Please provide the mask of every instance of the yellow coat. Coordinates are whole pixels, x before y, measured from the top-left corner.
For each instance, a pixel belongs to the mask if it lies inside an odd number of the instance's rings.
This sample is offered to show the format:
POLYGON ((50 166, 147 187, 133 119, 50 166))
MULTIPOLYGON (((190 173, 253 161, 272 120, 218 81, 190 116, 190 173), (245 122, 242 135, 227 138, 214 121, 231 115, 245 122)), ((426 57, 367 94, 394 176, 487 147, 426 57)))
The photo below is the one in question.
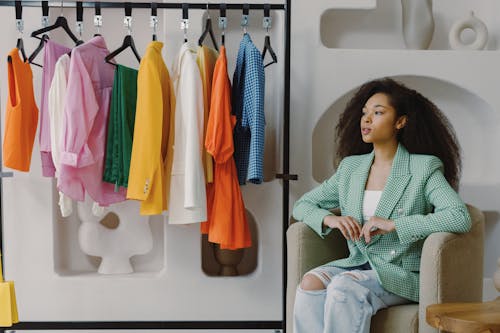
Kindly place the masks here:
POLYGON ((138 75, 138 84, 136 113, 127 198, 142 201, 140 211, 141 215, 150 215, 161 214, 168 206, 168 196, 170 185, 170 179, 173 156, 175 97, 172 84, 168 70, 163 60, 161 52, 164 43, 152 41, 148 46, 140 64, 138 75))

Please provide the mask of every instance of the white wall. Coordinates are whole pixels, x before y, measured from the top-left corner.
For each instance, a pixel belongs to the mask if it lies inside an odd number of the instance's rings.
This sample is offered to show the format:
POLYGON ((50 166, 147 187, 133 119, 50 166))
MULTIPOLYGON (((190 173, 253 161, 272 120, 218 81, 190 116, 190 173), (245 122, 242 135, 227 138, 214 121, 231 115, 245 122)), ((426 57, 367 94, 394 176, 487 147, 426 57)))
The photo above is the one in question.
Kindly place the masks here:
MULTIPOLYGON (((34 150, 30 173, 15 172, 13 178, 4 179, 4 190, 2 194, 4 221, 4 253, 6 277, 15 281, 21 321, 83 321, 168 320, 183 321, 212 320, 223 321, 227 320, 280 321, 282 314, 282 246, 281 185, 276 179, 260 185, 246 185, 243 189, 245 205, 258 226, 258 256, 256 269, 251 275, 236 277, 209 277, 202 272, 199 226, 168 226, 162 217, 156 217, 154 223, 161 232, 154 236, 166 244, 159 256, 151 260, 162 260, 161 268, 147 273, 115 276, 102 276, 74 271, 64 274, 55 261, 64 256, 66 261, 88 259, 78 251, 76 233, 78 222, 76 218, 62 219, 58 213, 53 180, 42 177, 37 139, 34 150), (61 248, 61 242, 74 245, 61 248)), ((280 63, 266 68, 266 103, 267 137, 265 173, 268 180, 278 171, 280 155, 279 138, 282 113, 283 31, 284 13, 273 11, 272 41, 280 63)), ((159 10, 160 24, 158 39, 166 43, 162 54, 169 69, 183 41, 183 35, 180 29, 181 10, 159 10)), ((123 10, 102 8, 104 24, 101 31, 111 51, 121 44, 126 31, 123 27, 123 10)), ((16 36, 14 7, 0 7, 0 19, 3 23, 4 30, 0 37, 0 54, 5 56, 16 45, 16 36)), ((228 10, 229 22, 226 38, 230 77, 232 77, 237 50, 242 33, 239 23, 241 14, 228 10)), ((142 54, 151 38, 149 23, 150 10, 133 9, 133 34, 137 48, 142 54)), ((41 7, 24 7, 23 14, 25 27, 24 42, 29 55, 39 41, 29 37, 31 31, 40 28, 41 7)), ((251 11, 249 32, 258 48, 262 48, 264 41, 262 22, 262 11, 251 11)), ((189 40, 197 40, 204 24, 202 10, 190 10, 189 40)), ((6 65, 2 65, 0 69, 1 116, 4 120, 7 89, 6 65)), ((83 40, 89 40, 94 33, 93 9, 85 9, 83 40)), ((41 85, 41 69, 33 66, 35 95, 39 101, 41 85)), ((129 51, 118 57, 120 63, 137 68, 137 63, 129 51)), ((53 32, 50 38, 66 45, 72 45, 64 34, 53 32)), ((75 8, 66 8, 63 13, 73 28, 75 20, 75 8)), ((61 13, 58 8, 50 8, 50 23, 61 13)), ((219 31, 217 24, 218 10, 212 13, 215 32, 219 31)), ((92 261, 84 263, 85 269, 92 266, 92 261)), ((36 59, 42 62, 43 54, 36 59)))
POLYGON ((394 76, 428 96, 443 110, 455 128, 463 151, 463 171, 460 193, 464 200, 482 209, 486 216, 485 254, 484 259, 485 299, 495 298, 498 294, 492 285, 491 279, 496 268, 496 262, 500 254, 500 197, 499 174, 500 160, 495 150, 500 140, 499 133, 500 101, 498 92, 500 73, 498 43, 500 23, 494 16, 500 9, 500 3, 493 0, 468 1, 464 0, 434 0, 435 33, 429 50, 406 50, 403 42, 401 18, 401 2, 397 0, 360 0, 356 1, 322 0, 312 2, 293 0, 292 15, 292 62, 291 171, 299 174, 299 181, 291 184, 291 204, 306 191, 315 186, 333 172, 333 134, 338 115, 355 88, 367 81, 379 77, 394 76), (452 23, 467 16, 470 10, 487 25, 490 35, 485 51, 459 51, 449 50, 447 35, 452 23))

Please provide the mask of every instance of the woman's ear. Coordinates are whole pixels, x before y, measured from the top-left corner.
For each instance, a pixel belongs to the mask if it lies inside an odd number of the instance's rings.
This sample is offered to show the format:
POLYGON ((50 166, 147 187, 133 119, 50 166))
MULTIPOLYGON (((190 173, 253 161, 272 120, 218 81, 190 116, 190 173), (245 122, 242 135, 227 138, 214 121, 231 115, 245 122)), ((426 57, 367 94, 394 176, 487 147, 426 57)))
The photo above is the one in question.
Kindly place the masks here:
POLYGON ((396 129, 399 130, 405 127, 408 119, 409 118, 405 115, 401 116, 400 116, 396 122, 396 129))

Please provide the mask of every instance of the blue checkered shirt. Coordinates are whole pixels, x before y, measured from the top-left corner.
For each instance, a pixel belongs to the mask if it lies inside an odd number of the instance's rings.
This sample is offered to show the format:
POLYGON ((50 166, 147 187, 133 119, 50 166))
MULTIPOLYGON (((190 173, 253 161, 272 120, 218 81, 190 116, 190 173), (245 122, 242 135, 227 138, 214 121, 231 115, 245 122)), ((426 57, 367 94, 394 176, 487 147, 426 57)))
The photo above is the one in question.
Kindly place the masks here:
POLYGON ((264 106, 265 82, 264 67, 260 51, 256 47, 248 34, 244 34, 240 44, 237 58, 236 67, 233 78, 232 97, 232 112, 236 117, 237 120, 234 131, 234 158, 236 163, 238 178, 240 185, 245 184, 247 180, 252 183, 259 184, 263 182, 263 165, 265 122, 264 106))

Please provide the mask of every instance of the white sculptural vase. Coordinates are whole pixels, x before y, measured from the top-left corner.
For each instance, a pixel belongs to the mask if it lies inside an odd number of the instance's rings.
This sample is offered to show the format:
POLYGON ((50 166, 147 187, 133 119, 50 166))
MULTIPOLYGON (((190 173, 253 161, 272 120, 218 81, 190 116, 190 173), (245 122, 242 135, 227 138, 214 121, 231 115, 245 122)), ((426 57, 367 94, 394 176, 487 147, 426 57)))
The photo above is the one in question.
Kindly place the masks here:
POLYGON ((434 20, 432 10, 432 0, 401 0, 402 8, 402 20, 403 38, 407 49, 427 49, 431 42, 434 31, 434 20))
POLYGON ((148 217, 139 215, 139 206, 137 202, 129 201, 116 204, 106 208, 103 216, 96 216, 92 210, 91 203, 86 201, 77 203, 77 208, 78 216, 81 222, 78 234, 79 244, 82 251, 88 255, 101 257, 102 259, 98 269, 98 273, 103 274, 128 274, 134 271, 129 258, 135 255, 140 255, 148 253, 153 248, 153 239, 148 217), (107 214, 114 214, 115 226, 111 227, 101 222, 106 218, 107 214))

